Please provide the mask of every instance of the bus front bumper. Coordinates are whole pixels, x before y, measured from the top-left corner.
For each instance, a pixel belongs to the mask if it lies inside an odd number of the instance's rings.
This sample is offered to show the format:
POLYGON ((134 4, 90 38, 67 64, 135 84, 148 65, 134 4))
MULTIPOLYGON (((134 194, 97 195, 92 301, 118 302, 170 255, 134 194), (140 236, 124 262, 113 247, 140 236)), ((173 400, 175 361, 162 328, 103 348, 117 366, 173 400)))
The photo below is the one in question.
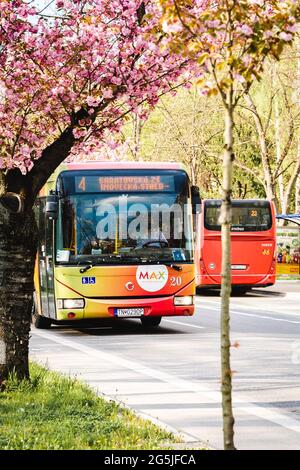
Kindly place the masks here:
POLYGON ((106 318, 118 318, 117 309, 143 309, 143 317, 149 316, 153 317, 158 316, 191 316, 194 312, 194 305, 174 305, 174 296, 167 296, 165 297, 133 298, 104 299, 96 298, 85 298, 85 307, 82 309, 68 309, 58 310, 57 315, 57 320, 76 320, 106 318))

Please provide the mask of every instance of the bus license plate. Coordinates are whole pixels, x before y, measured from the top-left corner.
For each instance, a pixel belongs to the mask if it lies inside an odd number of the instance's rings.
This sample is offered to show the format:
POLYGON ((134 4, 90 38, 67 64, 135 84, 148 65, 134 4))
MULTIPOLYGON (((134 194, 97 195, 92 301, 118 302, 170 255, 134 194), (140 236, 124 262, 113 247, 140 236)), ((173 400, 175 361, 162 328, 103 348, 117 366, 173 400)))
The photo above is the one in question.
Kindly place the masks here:
POLYGON ((233 264, 235 265, 231 265, 231 269, 234 270, 245 270, 247 269, 247 265, 239 264, 233 264))
POLYGON ((115 308, 114 311, 115 316, 120 317, 140 317, 144 315, 144 308, 115 308))

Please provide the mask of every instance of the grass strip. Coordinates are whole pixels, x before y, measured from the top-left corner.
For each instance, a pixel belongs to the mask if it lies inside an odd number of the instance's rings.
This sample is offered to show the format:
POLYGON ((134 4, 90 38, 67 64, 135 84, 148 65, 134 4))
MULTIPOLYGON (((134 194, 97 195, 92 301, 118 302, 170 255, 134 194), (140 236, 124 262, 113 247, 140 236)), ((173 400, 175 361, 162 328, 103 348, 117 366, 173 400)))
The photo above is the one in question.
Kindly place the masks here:
POLYGON ((129 410, 112 401, 107 401, 100 397, 88 386, 76 379, 69 378, 41 367, 36 364, 31 364, 31 377, 30 381, 17 382, 13 376, 8 380, 4 391, 0 392, 0 450, 88 450, 102 450, 115 449, 124 450, 141 449, 148 450, 172 448, 172 443, 176 442, 176 437, 151 423, 138 417, 129 410))

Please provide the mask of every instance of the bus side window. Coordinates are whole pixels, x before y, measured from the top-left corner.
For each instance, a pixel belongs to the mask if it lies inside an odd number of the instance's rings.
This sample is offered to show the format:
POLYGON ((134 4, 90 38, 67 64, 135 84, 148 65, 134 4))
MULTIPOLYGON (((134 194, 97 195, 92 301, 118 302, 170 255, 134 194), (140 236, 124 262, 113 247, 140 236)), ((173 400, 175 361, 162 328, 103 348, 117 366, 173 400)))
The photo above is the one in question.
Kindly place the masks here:
POLYGON ((62 219, 65 221, 62 228, 63 232, 63 249, 67 249, 75 253, 75 245, 76 235, 75 220, 74 209, 72 205, 69 200, 65 200, 62 204, 61 211, 62 209, 62 219))
POLYGON ((45 240, 46 250, 46 256, 52 258, 53 254, 53 219, 51 219, 47 217, 45 221, 46 228, 45 226, 46 232, 45 240))
POLYGON ((45 252, 46 238, 45 240, 46 229, 45 220, 46 222, 45 213, 45 205, 46 203, 45 198, 40 198, 39 201, 39 212, 38 223, 39 249, 39 253, 42 258, 44 258, 46 253, 45 252))

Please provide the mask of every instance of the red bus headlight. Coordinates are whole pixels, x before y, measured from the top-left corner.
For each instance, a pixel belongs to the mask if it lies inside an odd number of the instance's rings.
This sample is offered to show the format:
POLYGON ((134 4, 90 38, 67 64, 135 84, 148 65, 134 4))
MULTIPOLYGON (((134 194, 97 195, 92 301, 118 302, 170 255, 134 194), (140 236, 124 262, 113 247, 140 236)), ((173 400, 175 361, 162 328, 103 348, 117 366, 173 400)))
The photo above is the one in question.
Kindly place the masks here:
POLYGON ((193 305, 194 303, 194 296, 175 296, 174 299, 174 305, 177 306, 186 306, 193 305))

